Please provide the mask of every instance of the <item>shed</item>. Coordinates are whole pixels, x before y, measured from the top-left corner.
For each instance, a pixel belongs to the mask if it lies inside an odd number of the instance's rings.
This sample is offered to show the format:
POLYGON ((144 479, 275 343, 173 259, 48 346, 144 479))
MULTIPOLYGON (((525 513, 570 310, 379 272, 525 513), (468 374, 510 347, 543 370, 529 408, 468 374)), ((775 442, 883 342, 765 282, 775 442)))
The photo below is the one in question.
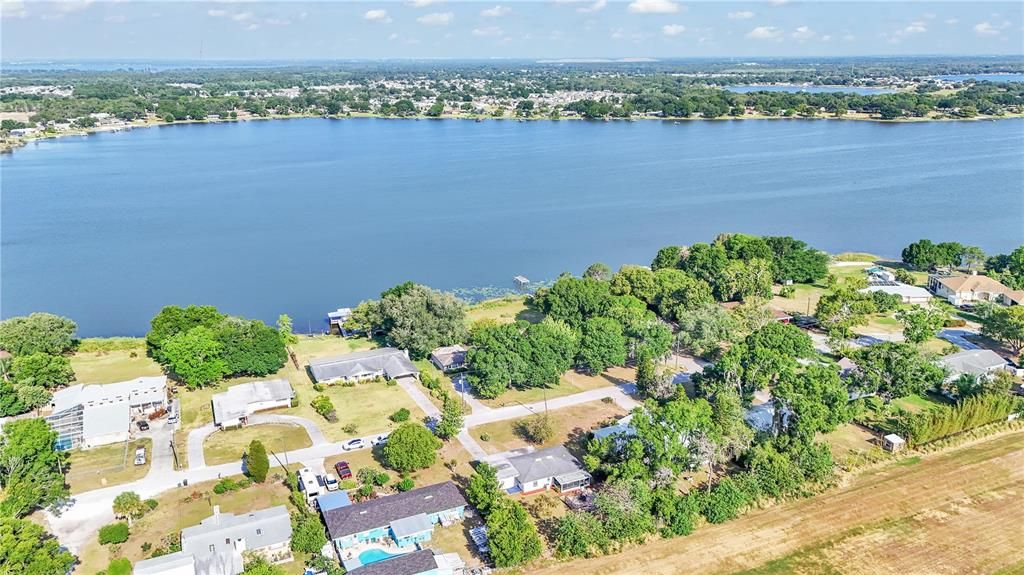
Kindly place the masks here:
POLYGON ((351 501, 346 491, 336 491, 320 495, 316 499, 317 506, 322 513, 335 509, 351 505, 351 501))
POLYGON ((888 434, 883 437, 883 449, 894 453, 902 450, 906 444, 905 440, 901 437, 895 434, 888 434))

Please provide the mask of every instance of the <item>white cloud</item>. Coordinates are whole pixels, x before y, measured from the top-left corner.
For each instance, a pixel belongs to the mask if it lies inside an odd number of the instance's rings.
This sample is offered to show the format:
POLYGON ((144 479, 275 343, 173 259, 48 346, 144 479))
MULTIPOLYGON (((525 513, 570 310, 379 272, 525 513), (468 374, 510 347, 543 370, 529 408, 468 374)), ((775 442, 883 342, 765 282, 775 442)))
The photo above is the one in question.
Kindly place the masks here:
POLYGON ((511 8, 504 6, 499 5, 495 5, 494 7, 482 10, 480 14, 481 17, 490 18, 498 18, 507 15, 511 12, 511 8))
POLYGON ((393 41, 399 38, 399 34, 397 33, 391 33, 388 37, 389 40, 393 41))
POLYGON ((672 24, 668 25, 664 25, 662 28, 662 33, 667 36, 676 36, 682 34, 686 30, 685 26, 677 24, 672 24))
POLYGON ((0 18, 6 19, 9 18, 25 18, 30 14, 26 9, 25 3, 19 0, 5 0, 0 3, 0 18))
POLYGON ((275 26, 285 26, 291 24, 291 20, 286 18, 280 18, 273 17, 267 18, 264 21, 265 24, 275 26))
POLYGON ((440 12, 438 13, 431 13, 417 18, 417 21, 424 25, 437 26, 445 26, 451 23, 454 19, 454 13, 450 12, 440 12))
POLYGON ((382 9, 373 9, 365 12, 363 16, 365 20, 387 24, 392 22, 392 19, 386 10, 382 9))
POLYGON ((616 29, 612 31, 610 35, 611 39, 616 40, 622 39, 625 35, 622 29, 616 29))
POLYGON ((250 20, 253 18, 253 14, 250 12, 242 12, 231 15, 231 19, 235 21, 240 22, 250 20))
POLYGON ((259 24, 254 23, 250 24, 246 27, 246 30, 252 31, 260 28, 259 24))
POLYGON ((480 37, 499 37, 504 34, 503 30, 499 27, 495 26, 484 27, 476 28, 472 30, 472 35, 480 37))
POLYGON ((207 11, 208 16, 213 17, 222 17, 227 15, 229 13, 225 10, 219 9, 211 9, 207 11))
POLYGON ((122 14, 117 14, 115 15, 111 15, 104 18, 104 22, 118 24, 123 23, 127 21, 127 17, 122 14))
POLYGON ((676 13, 681 10, 681 6, 677 3, 671 0, 635 0, 628 5, 628 11, 632 13, 645 14, 655 14, 676 13))
POLYGON ((421 8, 429 6, 438 3, 439 0, 411 0, 408 4, 415 8, 421 8))
POLYGON ((780 39, 783 34, 782 30, 773 26, 757 26, 745 35, 747 38, 763 40, 780 39))
POLYGON ((590 3, 585 6, 578 7, 576 10, 579 13, 592 13, 600 11, 604 9, 607 5, 607 0, 595 0, 594 2, 590 3))
POLYGON ((795 31, 791 33, 791 37, 795 39, 803 41, 808 40, 815 38, 817 34, 811 29, 807 26, 799 26, 795 31))
POLYGON ((955 18, 952 18, 945 20, 945 24, 950 25, 954 25, 958 24, 959 20, 955 18))
POLYGON ((821 37, 821 41, 826 42, 830 41, 832 38, 832 36, 830 35, 824 35, 821 37))
POLYGON ((727 17, 732 20, 741 20, 750 19, 754 17, 755 13, 751 11, 748 10, 744 11, 735 11, 727 13, 727 17))
POLYGON ((769 4, 776 6, 780 6, 785 5, 789 3, 789 0, 769 0, 769 4))
POLYGON ((916 21, 911 23, 901 31, 905 35, 918 34, 927 32, 927 27, 925 22, 921 21, 916 21))
POLYGON ((1001 33, 998 28, 986 20, 975 25, 973 29, 976 34, 980 36, 997 36, 1001 33))

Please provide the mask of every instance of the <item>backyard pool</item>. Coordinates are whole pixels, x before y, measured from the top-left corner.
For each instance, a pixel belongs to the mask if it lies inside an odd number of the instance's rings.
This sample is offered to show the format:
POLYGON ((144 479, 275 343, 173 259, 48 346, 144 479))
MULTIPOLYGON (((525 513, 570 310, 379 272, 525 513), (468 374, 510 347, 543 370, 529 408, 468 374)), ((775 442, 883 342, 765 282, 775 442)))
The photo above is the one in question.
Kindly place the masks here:
POLYGON ((379 548, 373 548, 361 552, 358 557, 359 562, 363 565, 379 562, 390 558, 399 556, 401 554, 391 554, 379 548))

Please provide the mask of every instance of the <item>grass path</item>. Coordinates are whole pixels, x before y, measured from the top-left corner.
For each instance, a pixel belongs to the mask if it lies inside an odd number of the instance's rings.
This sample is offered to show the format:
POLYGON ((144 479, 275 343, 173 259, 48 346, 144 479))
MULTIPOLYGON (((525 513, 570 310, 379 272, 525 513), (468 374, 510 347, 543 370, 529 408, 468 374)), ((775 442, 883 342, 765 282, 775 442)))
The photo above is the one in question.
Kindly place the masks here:
POLYGON ((909 466, 889 465, 854 477, 847 485, 813 497, 750 513, 734 521, 718 526, 701 526, 689 537, 658 541, 615 555, 574 562, 551 564, 530 573, 642 573, 646 575, 737 573, 750 569, 752 573, 991 573, 1024 562, 1024 547, 1019 546, 1019 498, 1024 488, 1024 431, 1014 431, 947 452, 922 456, 920 462, 909 466), (1002 507, 1017 506, 1016 515, 1010 518, 1002 507), (967 523, 961 528, 952 524, 963 518, 967 523), (893 554, 882 548, 892 540, 893 554), (946 543, 932 544, 932 538, 946 543))

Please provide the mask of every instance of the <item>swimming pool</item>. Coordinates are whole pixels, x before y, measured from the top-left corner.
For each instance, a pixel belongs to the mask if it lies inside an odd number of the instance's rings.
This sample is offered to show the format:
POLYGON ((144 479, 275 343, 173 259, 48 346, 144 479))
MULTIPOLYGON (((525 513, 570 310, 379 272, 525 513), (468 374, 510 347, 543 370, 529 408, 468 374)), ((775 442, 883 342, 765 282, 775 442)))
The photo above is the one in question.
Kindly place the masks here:
POLYGON ((361 552, 358 557, 359 562, 363 565, 367 565, 373 563, 385 560, 399 555, 401 554, 391 554, 379 548, 373 548, 361 552))

